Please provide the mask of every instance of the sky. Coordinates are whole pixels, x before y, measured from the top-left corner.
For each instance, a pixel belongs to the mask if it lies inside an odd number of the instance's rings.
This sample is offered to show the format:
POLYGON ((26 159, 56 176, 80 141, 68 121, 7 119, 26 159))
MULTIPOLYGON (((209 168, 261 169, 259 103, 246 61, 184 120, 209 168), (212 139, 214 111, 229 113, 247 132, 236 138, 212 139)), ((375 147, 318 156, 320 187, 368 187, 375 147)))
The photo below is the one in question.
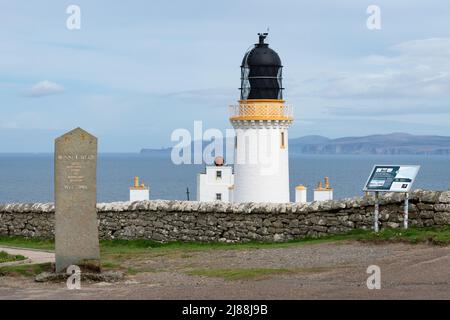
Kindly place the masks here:
POLYGON ((446 0, 371 0, 309 1, 287 0, 200 0, 104 1, 96 0, 48 1, 0 0, 0 152, 52 152, 55 138, 76 127, 81 127, 99 138, 99 152, 137 152, 142 148, 156 148, 173 146, 170 137, 174 129, 185 128, 193 132, 194 120, 203 120, 203 129, 216 128, 223 130, 230 128, 228 106, 238 102, 240 81, 240 64, 245 53, 257 40, 257 33, 269 30, 268 43, 282 58, 286 104, 294 106, 295 120, 289 132, 290 138, 314 134, 331 137, 356 136, 395 132, 418 134, 450 135, 450 7, 446 0), (80 29, 71 30, 66 27, 68 5, 78 5, 81 10, 80 29), (366 11, 369 4, 380 7, 381 30, 368 30, 366 23, 370 15, 366 11))

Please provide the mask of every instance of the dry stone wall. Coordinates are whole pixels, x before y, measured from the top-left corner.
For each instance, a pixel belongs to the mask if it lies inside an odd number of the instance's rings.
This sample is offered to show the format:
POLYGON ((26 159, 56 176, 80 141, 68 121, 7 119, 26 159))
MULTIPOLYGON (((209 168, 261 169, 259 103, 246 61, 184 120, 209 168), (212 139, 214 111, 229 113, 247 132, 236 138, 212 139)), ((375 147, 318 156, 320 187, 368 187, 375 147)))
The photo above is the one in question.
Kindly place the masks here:
MULTIPOLYGON (((226 241, 230 242, 255 240, 266 241, 282 241, 305 237, 344 233, 354 229, 369 229, 373 226, 374 197, 367 197, 301 204, 291 203, 282 204, 254 203, 230 204, 219 202, 174 201, 162 200, 135 202, 102 203, 97 205, 97 212, 100 239, 150 239, 158 241, 226 241)), ((54 238, 54 204, 0 204, 0 236, 21 236, 39 238, 54 238)), ((420 227, 450 225, 450 192, 416 190, 410 194, 410 211, 409 215, 410 225, 420 227)), ((403 216, 403 194, 386 193, 380 197, 380 228, 397 228, 402 226, 403 216)))

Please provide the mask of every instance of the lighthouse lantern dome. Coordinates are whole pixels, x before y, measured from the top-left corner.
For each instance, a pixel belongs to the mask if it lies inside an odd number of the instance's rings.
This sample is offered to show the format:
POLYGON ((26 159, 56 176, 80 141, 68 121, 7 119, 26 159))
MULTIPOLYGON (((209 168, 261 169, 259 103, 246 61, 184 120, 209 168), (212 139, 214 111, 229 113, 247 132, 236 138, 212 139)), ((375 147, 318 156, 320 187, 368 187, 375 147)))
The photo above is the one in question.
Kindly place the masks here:
POLYGON ((259 33, 259 42, 250 50, 244 55, 241 67, 241 100, 262 99, 282 99, 282 93, 283 89, 282 84, 282 67, 281 60, 278 54, 273 50, 269 46, 265 41, 268 34, 266 33, 259 33))

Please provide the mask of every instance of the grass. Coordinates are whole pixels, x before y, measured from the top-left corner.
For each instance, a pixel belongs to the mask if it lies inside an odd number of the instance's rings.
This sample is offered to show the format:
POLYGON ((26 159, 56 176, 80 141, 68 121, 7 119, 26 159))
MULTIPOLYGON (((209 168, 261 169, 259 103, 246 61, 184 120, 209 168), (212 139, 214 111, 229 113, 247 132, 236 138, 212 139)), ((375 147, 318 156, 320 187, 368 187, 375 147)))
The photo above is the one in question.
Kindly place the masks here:
POLYGON ((11 255, 6 252, 2 251, 0 251, 0 263, 11 262, 24 260, 27 258, 21 255, 11 255))
POLYGON ((120 264, 113 261, 107 260, 106 261, 102 261, 101 264, 102 269, 111 270, 112 270, 116 269, 120 267, 120 264))
POLYGON ((154 268, 148 267, 128 267, 126 271, 127 274, 130 275, 135 275, 139 273, 145 273, 156 272, 161 271, 154 268))
MULTIPOLYGON (((411 243, 432 242, 442 244, 450 244, 450 226, 445 226, 440 228, 411 228, 407 230, 399 229, 383 229, 378 234, 371 231, 358 229, 345 234, 325 236, 319 238, 309 237, 283 242, 266 242, 252 241, 241 243, 205 242, 183 242, 175 241, 166 243, 162 243, 150 240, 104 240, 100 241, 101 252, 104 254, 121 255, 125 258, 129 254, 148 253, 150 249, 156 254, 165 255, 163 251, 178 250, 182 250, 187 252, 194 251, 216 249, 228 249, 232 250, 247 249, 272 248, 282 248, 300 245, 339 241, 349 240, 362 241, 369 241, 407 242, 411 243)), ((20 237, 0 237, 0 246, 11 246, 47 250, 54 250, 54 242, 51 240, 35 239, 28 239, 20 237)))
POLYGON ((50 272, 52 269, 51 263, 46 263, 42 264, 34 264, 26 265, 10 266, 0 267, 0 276, 18 276, 33 277, 43 272, 50 272))
POLYGON ((441 245, 446 245, 450 244, 450 226, 447 225, 440 228, 431 227, 429 228, 410 228, 406 230, 400 229, 385 229, 381 230, 378 234, 372 232, 356 239, 357 240, 371 242, 405 242, 414 244, 421 243, 429 243, 441 245))
MULTIPOLYGON (((102 267, 107 270, 114 270, 121 269, 131 275, 143 272, 154 272, 158 270, 143 266, 139 266, 140 262, 162 256, 185 259, 189 259, 193 252, 208 250, 237 250, 273 248, 283 248, 331 242, 336 242, 349 240, 376 243, 396 242, 417 243, 428 243, 442 245, 450 245, 450 225, 439 228, 411 228, 407 230, 399 229, 384 229, 377 233, 365 230, 354 230, 346 234, 325 236, 320 238, 311 238, 311 237, 283 242, 261 242, 253 241, 242 243, 205 242, 172 242, 164 243, 148 240, 100 240, 102 267)), ((266 276, 270 274, 281 273, 298 272, 298 270, 274 269, 217 269, 213 270, 195 269, 188 272, 194 275, 216 276, 226 279, 241 279, 266 276)), ((10 246, 46 250, 54 250, 54 244, 53 240, 35 239, 29 239, 18 237, 0 237, 0 246, 10 246)), ((42 265, 13 266, 0 268, 0 274, 25 275, 34 275, 46 270, 50 266, 42 265)), ((2 258, 0 254, 0 263, 2 258)))
POLYGON ((270 275, 276 274, 280 274, 293 273, 293 271, 288 269, 272 268, 237 268, 235 269, 198 269, 187 272, 188 275, 204 276, 209 277, 217 277, 222 278, 229 281, 232 280, 239 280, 260 279, 270 275))
POLYGON ((5 245, 3 246, 17 247, 34 249, 45 250, 54 250, 54 242, 53 240, 43 239, 30 239, 22 237, 0 237, 0 246, 5 245))

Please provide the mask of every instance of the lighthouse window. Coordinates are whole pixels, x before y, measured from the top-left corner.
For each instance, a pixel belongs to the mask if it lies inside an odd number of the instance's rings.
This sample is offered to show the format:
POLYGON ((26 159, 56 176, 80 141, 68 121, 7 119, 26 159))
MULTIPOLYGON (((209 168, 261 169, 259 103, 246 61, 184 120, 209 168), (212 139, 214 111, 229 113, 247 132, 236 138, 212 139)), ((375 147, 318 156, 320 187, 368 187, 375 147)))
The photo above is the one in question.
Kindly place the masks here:
POLYGON ((222 200, 222 194, 220 193, 216 193, 216 200, 222 200))
POLYGON ((283 148, 284 150, 285 146, 285 133, 283 132, 281 132, 281 148, 283 148))
POLYGON ((222 171, 216 171, 216 177, 217 179, 221 179, 222 177, 222 171))

